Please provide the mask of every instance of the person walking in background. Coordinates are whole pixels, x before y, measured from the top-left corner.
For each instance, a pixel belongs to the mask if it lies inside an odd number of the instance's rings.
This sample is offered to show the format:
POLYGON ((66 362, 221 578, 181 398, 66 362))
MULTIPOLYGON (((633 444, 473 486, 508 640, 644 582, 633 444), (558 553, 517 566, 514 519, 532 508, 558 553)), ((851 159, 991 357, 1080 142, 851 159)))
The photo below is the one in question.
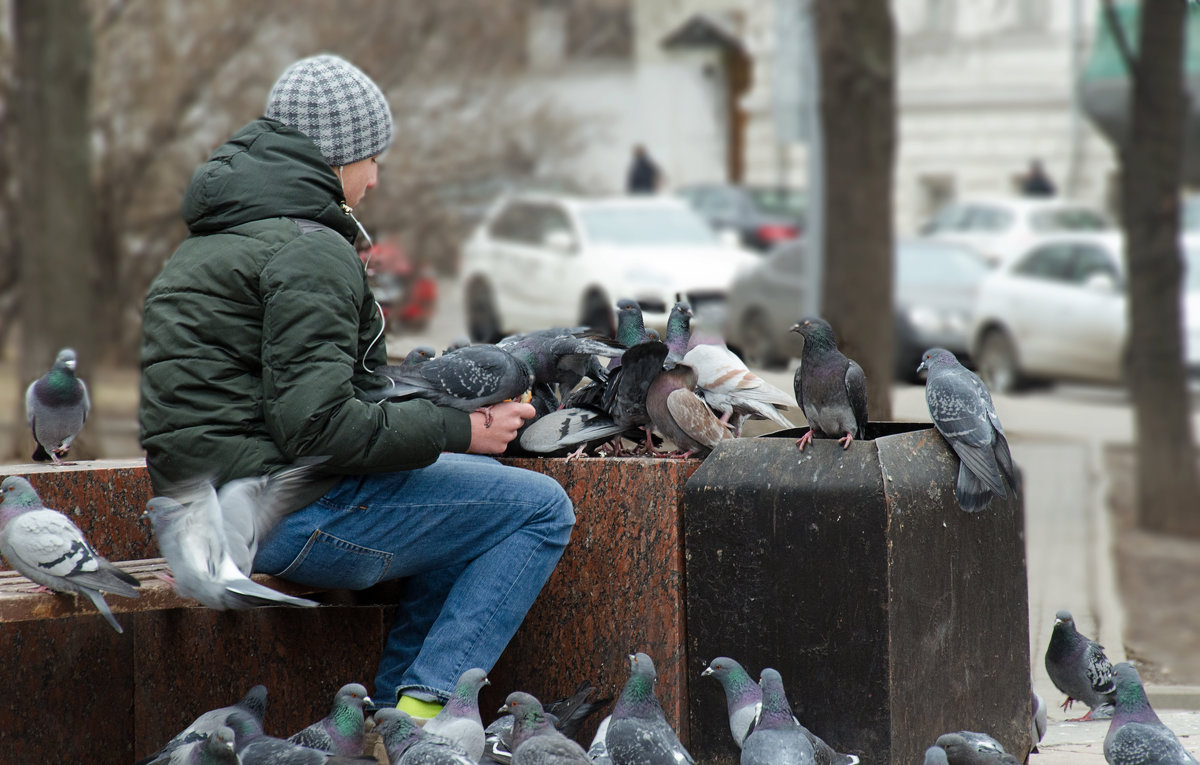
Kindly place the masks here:
POLYGON ((663 177, 659 166, 652 160, 644 147, 639 144, 633 147, 633 157, 627 175, 627 192, 631 194, 654 194, 661 188, 663 177))
POLYGON ((253 570, 318 587, 363 589, 383 580, 405 580, 371 695, 397 697, 401 707, 417 718, 432 718, 451 694, 466 668, 491 669, 556 565, 570 537, 575 515, 563 487, 544 475, 502 465, 484 454, 501 454, 535 408, 513 401, 470 413, 420 400, 380 403, 368 395, 384 381, 372 371, 387 363, 382 315, 353 244, 362 230, 352 211, 377 183, 377 160, 392 141, 393 120, 385 95, 367 75, 344 59, 323 54, 296 62, 274 83, 263 116, 242 128, 195 171, 181 206, 189 234, 153 281, 145 300, 141 360, 140 437, 156 494, 207 476, 219 485, 236 478, 272 474, 305 459, 319 459, 319 476, 258 548, 253 570))
POLYGON ((1021 190, 1025 196, 1042 197, 1050 197, 1055 195, 1056 191, 1055 186, 1046 172, 1041 161, 1037 159, 1033 159, 1030 164, 1030 168, 1022 179, 1021 190))

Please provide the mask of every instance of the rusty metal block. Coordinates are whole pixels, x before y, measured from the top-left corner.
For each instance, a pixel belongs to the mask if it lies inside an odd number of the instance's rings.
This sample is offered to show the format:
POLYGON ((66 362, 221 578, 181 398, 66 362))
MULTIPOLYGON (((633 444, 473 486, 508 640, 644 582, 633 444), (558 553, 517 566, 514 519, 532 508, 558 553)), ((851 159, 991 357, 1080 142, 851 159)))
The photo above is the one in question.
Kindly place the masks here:
MULTIPOLYGON (((864 762, 919 763, 923 752, 943 732, 967 728, 988 731, 1021 759, 1031 746, 1027 591, 1021 499, 996 500, 982 512, 970 515, 958 508, 953 493, 959 463, 940 435, 926 424, 873 423, 868 437, 844 452, 836 442, 816 440, 801 455, 793 443, 800 430, 779 432, 773 437, 724 441, 691 477, 684 492, 689 672, 697 673, 714 657, 725 654, 742 662, 753 677, 767 665, 780 671, 799 720, 838 749, 860 754, 864 762)), ((716 681, 693 682, 689 708, 692 755, 704 763, 736 763, 739 759, 725 720, 724 697, 716 681)))

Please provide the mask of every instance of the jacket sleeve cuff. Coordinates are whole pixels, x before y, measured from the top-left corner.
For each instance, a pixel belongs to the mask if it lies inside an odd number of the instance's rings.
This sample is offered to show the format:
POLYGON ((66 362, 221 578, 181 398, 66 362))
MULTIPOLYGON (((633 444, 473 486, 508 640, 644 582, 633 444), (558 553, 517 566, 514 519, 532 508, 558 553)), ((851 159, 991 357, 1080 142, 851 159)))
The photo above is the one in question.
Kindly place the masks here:
POLYGON ((464 453, 468 450, 471 440, 471 423, 469 413, 449 407, 439 407, 443 414, 446 436, 445 451, 464 453))

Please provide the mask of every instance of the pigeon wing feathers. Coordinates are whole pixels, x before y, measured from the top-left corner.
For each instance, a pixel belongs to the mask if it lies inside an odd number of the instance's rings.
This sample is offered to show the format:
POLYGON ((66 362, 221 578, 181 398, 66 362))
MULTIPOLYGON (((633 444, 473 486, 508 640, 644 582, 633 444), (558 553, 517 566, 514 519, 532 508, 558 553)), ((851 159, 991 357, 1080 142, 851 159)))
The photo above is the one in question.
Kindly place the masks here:
POLYGON ((1103 646, 1095 641, 1089 641, 1085 653, 1086 659, 1085 668, 1086 676, 1094 691, 1102 696, 1113 693, 1115 689, 1112 664, 1104 652, 1103 646))
POLYGON ((685 434, 703 446, 712 449, 718 442, 731 435, 704 401, 693 392, 686 389, 677 389, 668 394, 666 403, 670 416, 685 434))
MULTIPOLYGON (((17 560, 12 562, 15 568, 27 567, 30 571, 44 578, 64 579, 82 587, 95 589, 129 597, 138 597, 137 580, 99 556, 87 541, 80 529, 63 514, 53 509, 45 508, 20 515, 10 522, 7 537, 9 548, 17 560)), ((54 589, 52 582, 34 579, 54 589)))
POLYGON ((858 432, 854 434, 856 439, 864 439, 866 435, 866 430, 868 419, 866 376, 860 365, 851 359, 847 359, 848 363, 845 376, 846 395, 857 425, 858 432))

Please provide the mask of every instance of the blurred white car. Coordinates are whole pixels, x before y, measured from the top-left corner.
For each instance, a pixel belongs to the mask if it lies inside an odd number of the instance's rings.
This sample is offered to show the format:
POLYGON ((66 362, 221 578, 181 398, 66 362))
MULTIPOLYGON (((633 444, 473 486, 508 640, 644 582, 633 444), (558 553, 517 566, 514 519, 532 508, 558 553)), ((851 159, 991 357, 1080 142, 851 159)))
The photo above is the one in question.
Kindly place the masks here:
POLYGON ((1010 197, 978 197, 952 202, 942 207, 920 230, 923 235, 943 240, 961 243, 972 247, 991 265, 1001 264, 1026 251, 1044 237, 1058 234, 1113 231, 1113 226, 1103 212, 1083 203, 1056 198, 1010 197))
MULTIPOLYGON (((1054 237, 1040 243, 991 273, 981 284, 971 332, 971 353, 980 376, 993 392, 1009 392, 1032 380, 1081 380, 1122 384, 1127 364, 1128 325, 1123 258, 1123 239, 1120 234, 1054 237)), ((1200 369, 1200 247, 1186 241, 1183 248, 1186 262, 1185 289, 1182 310, 1184 324, 1185 362, 1193 377, 1200 369)))
POLYGON ((721 241, 708 224, 682 200, 668 197, 628 197, 596 199, 529 193, 505 197, 492 208, 465 243, 460 273, 468 333, 474 342, 493 341, 505 333, 568 325, 584 324, 611 331, 615 302, 626 297, 640 302, 647 326, 662 329, 676 300, 689 300, 698 325, 718 327, 729 285, 739 268, 758 262, 760 256, 721 241))

